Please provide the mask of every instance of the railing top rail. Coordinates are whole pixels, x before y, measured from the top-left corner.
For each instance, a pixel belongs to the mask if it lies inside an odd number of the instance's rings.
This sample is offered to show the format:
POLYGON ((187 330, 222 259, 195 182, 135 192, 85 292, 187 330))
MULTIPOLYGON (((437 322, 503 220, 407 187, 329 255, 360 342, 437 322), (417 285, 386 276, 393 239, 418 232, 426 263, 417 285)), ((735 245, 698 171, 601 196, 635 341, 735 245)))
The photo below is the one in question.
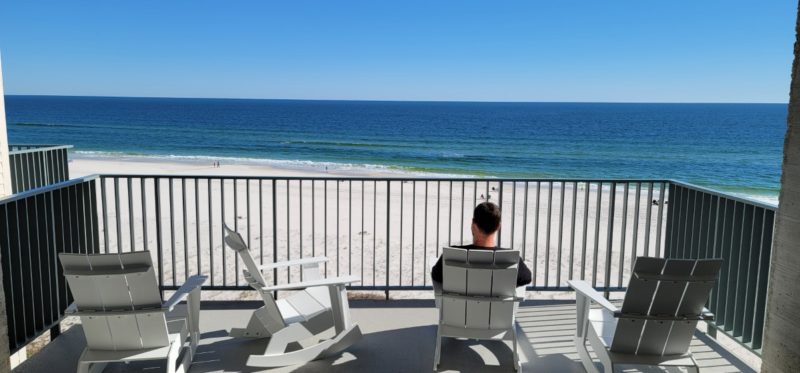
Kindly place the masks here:
POLYGON ((3 204, 27 198, 33 196, 56 190, 74 185, 80 184, 84 182, 94 180, 98 178, 98 175, 88 175, 86 176, 80 177, 57 183, 29 190, 23 192, 0 198, 0 204, 3 204))
POLYGON ((164 174, 125 174, 107 173, 98 175, 100 178, 162 178, 185 179, 250 179, 273 180, 322 180, 336 181, 341 180, 364 181, 429 181, 484 182, 568 182, 611 183, 666 183, 670 180, 654 179, 609 179, 599 178, 591 179, 569 178, 513 178, 491 177, 380 177, 339 176, 258 176, 230 175, 164 174))
POLYGON ((57 145, 25 144, 9 144, 9 155, 28 153, 44 151, 52 150, 65 149, 70 149, 74 147, 71 145, 57 145), (23 149, 14 149, 16 148, 25 148, 23 149))
POLYGON ((778 207, 777 205, 745 197, 737 196, 730 193, 696 185, 689 183, 676 180, 669 180, 669 182, 675 185, 697 190, 710 194, 739 202, 753 205, 773 211, 777 211, 778 207))

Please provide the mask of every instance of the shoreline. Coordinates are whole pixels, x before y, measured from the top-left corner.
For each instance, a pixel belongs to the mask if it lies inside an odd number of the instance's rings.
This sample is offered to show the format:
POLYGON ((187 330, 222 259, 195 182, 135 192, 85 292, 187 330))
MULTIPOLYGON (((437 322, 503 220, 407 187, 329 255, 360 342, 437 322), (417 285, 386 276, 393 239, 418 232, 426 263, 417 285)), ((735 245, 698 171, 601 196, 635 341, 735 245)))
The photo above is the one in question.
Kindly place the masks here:
MULTIPOLYGON (((107 152, 94 152, 78 151, 70 153, 70 177, 79 177, 98 173, 109 174, 158 174, 195 175, 199 173, 204 175, 225 176, 245 175, 250 176, 315 177, 345 177, 394 178, 446 178, 469 179, 477 178, 502 179, 494 176, 411 171, 384 165, 363 165, 328 162, 277 160, 249 158, 203 156, 192 156, 126 155, 107 152), (220 162, 220 167, 214 167, 210 164, 215 161, 220 162)), ((722 193, 778 206, 778 194, 752 194, 717 189, 722 193)))

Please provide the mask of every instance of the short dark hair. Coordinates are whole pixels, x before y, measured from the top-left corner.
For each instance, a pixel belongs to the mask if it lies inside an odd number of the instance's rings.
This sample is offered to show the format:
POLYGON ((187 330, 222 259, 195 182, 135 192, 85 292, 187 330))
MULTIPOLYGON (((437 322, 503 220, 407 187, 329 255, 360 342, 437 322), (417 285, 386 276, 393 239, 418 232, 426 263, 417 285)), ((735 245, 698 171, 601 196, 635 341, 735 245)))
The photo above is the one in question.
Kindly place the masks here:
POLYGON ((501 211, 498 206, 491 202, 483 202, 476 206, 473 213, 473 221, 484 234, 491 234, 495 232, 499 229, 501 221, 501 211))

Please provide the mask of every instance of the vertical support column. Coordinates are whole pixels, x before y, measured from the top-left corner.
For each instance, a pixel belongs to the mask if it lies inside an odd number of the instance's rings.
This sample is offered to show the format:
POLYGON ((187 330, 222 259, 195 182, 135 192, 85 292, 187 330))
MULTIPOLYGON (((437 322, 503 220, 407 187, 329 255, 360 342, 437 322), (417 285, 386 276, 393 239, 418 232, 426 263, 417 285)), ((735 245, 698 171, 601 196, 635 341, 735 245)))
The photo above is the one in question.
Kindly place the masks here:
POLYGON ((0 125, 0 197, 13 194, 12 190, 9 159, 9 145, 7 135, 7 128, 4 104, 4 97, 2 69, 2 61, 0 61, 0 99, 0 125))
POLYGON ((800 19, 795 29, 797 37, 794 47, 794 59, 790 89, 788 120, 788 127, 785 138, 781 186, 772 252, 763 347, 762 372, 796 372, 800 366, 800 341, 797 337, 800 332, 800 320, 797 316, 797 311, 800 307, 800 244, 800 19))
MULTIPOLYGON (((0 59, 0 198, 12 194, 12 188, 10 176, 9 151, 7 135, 7 129, 4 104, 4 96, 2 70, 2 62, 0 59)), ((9 343, 8 324, 4 286, 2 283, 2 269, 0 269, 0 372, 7 372, 11 370, 11 365, 9 343)), ((21 353, 15 354, 23 357, 26 355, 25 349, 21 349, 21 353)))

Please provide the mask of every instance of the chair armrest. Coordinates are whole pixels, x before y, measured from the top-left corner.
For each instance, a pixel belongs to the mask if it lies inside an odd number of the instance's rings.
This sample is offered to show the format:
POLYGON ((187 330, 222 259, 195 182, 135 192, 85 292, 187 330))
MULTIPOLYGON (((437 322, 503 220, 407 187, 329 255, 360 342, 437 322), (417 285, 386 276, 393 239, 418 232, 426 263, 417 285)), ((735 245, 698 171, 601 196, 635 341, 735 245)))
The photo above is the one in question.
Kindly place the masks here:
POLYGON ((307 288, 347 284, 360 282, 360 278, 356 276, 343 276, 341 277, 329 278, 314 280, 297 282, 293 283, 270 286, 259 287, 258 290, 264 292, 284 290, 298 290, 307 288))
POLYGON ((611 303, 606 299, 588 283, 584 281, 576 280, 569 280, 568 283, 570 287, 574 289, 577 295, 583 296, 605 308, 613 313, 613 312, 617 311, 617 307, 611 303))
POLYGON ((78 312, 77 306, 75 303, 71 303, 64 312, 66 316, 67 315, 70 315, 78 312))
POLYGON ((704 321, 714 321, 715 319, 715 314, 711 312, 711 311, 704 307, 700 315, 700 319, 704 321))
POLYGON ((515 293, 517 298, 520 298, 524 300, 526 295, 527 289, 526 291, 527 286, 525 285, 524 285, 516 288, 516 292, 515 293))
POLYGON ((165 302, 162 304, 162 308, 166 309, 168 311, 172 311, 174 307, 186 298, 191 292, 197 288, 201 287, 208 277, 201 275, 196 275, 188 278, 184 284, 165 302))
POLYGON ((305 258, 287 261, 277 262, 264 264, 258 266, 259 270, 267 270, 295 266, 299 266, 327 262, 329 259, 326 257, 311 257, 309 258, 305 258))

